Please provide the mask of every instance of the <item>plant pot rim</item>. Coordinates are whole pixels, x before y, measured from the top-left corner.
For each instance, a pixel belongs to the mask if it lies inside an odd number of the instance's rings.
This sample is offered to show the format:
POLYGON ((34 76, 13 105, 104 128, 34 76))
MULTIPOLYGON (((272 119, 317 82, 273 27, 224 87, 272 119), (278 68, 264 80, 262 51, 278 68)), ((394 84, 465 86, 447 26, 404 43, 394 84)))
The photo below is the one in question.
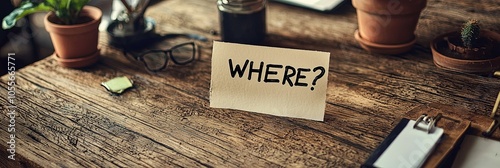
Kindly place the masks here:
POLYGON ((89 66, 93 64, 99 60, 100 54, 100 49, 97 50, 97 51, 93 53, 83 57, 67 59, 59 57, 57 54, 57 53, 54 52, 53 56, 54 58, 61 66, 69 68, 81 68, 89 66))
POLYGON ((416 43, 416 35, 414 35, 414 39, 409 42, 401 44, 392 45, 373 43, 375 42, 368 41, 362 38, 360 34, 358 29, 356 29, 354 35, 355 39, 359 42, 362 47, 370 52, 385 54, 400 54, 408 51, 414 46, 412 45, 416 43))
POLYGON ((378 15, 385 15, 383 16, 392 15, 410 15, 416 13, 420 13, 427 5, 427 0, 411 0, 407 2, 404 4, 400 3, 402 2, 397 0, 398 4, 392 4, 393 0, 353 0, 352 3, 353 7, 357 10, 363 11, 367 13, 378 15), (403 9, 405 10, 398 11, 397 7, 403 7, 399 9, 403 9))
MULTIPOLYGON (((478 60, 473 60, 461 59, 448 56, 440 52, 437 48, 438 43, 445 41, 444 38, 453 34, 460 33, 457 31, 453 31, 439 35, 431 41, 430 46, 432 51, 433 59, 434 64, 440 68, 458 72, 462 72, 478 74, 490 74, 499 69, 500 69, 500 54, 494 58, 478 60)), ((491 37, 497 41, 500 41, 500 35, 495 32, 487 30, 480 30, 490 37, 491 37)))
POLYGON ((48 32, 55 32, 65 34, 77 34, 84 30, 79 30, 83 27, 93 26, 97 26, 100 24, 102 17, 102 12, 99 8, 92 6, 87 5, 85 6, 84 6, 80 14, 81 15, 90 17, 92 19, 91 21, 79 24, 68 25, 64 25, 51 22, 49 18, 51 17, 55 17, 55 16, 54 12, 50 12, 45 15, 44 20, 45 27, 48 32))

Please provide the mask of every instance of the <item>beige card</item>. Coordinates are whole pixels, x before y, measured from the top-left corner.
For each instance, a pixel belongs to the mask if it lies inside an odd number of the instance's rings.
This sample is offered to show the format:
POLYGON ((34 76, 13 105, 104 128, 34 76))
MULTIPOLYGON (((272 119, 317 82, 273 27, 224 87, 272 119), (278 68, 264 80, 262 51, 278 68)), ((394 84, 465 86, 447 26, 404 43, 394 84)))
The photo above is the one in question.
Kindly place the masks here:
POLYGON ((330 53, 324 52, 268 47, 219 42, 214 42, 213 46, 210 97, 210 107, 219 108, 227 108, 274 115, 323 121, 324 117, 330 53))

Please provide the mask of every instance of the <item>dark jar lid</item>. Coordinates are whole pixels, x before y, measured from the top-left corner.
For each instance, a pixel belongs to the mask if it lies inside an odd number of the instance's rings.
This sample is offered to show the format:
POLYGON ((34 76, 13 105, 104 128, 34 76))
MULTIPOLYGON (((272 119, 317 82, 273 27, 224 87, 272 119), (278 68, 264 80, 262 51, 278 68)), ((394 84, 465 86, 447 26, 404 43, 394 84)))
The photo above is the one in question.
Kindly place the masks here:
POLYGON ((266 7, 267 0, 218 0, 217 2, 218 8, 221 12, 222 11, 230 13, 247 14, 256 12, 261 10, 266 7))

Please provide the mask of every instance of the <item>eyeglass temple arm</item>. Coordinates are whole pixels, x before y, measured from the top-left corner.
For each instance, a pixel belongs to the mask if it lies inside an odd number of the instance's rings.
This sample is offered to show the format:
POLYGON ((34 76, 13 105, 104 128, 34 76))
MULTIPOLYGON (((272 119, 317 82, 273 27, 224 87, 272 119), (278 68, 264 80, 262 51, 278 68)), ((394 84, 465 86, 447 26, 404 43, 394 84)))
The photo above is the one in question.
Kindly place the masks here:
POLYGON ((196 40, 205 42, 209 39, 204 36, 196 34, 186 33, 171 33, 169 34, 160 35, 158 38, 158 40, 162 40, 171 38, 180 37, 182 36, 190 38, 196 40))

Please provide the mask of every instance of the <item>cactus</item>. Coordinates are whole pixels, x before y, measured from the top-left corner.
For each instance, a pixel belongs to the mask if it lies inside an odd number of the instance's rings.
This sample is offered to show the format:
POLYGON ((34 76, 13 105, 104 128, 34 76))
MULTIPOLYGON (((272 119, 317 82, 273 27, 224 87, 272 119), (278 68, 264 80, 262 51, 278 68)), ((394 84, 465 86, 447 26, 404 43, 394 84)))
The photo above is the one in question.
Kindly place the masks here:
POLYGON ((463 25, 461 32, 461 38, 464 46, 470 49, 473 48, 477 47, 477 42, 479 38, 480 34, 480 29, 479 22, 476 20, 475 19, 471 19, 463 25))

